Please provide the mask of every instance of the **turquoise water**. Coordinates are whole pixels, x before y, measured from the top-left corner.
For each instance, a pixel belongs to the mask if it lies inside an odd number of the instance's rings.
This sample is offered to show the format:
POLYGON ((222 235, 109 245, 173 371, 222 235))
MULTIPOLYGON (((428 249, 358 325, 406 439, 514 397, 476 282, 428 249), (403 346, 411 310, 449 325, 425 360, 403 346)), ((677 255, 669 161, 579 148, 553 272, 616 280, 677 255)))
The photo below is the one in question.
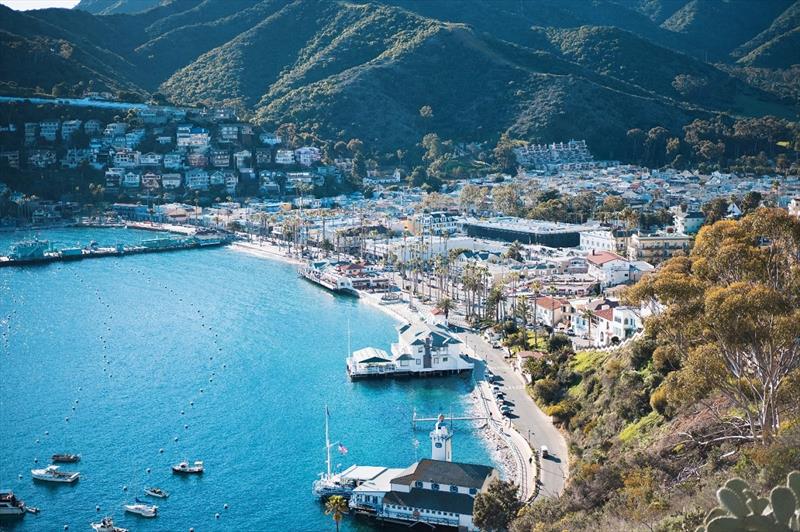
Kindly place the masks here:
MULTIPOLYGON (((16 520, 0 520, 1 530, 85 530, 102 515, 111 514, 119 524, 137 531, 222 530, 333 530, 333 523, 310 493, 310 483, 324 467, 323 405, 330 404, 332 439, 342 441, 350 453, 335 458, 344 468, 354 463, 404 467, 415 460, 414 438, 420 440, 419 456, 429 456, 428 426, 413 432, 410 422, 413 408, 429 416, 442 411, 464 412, 472 385, 468 378, 350 383, 346 376, 347 324, 351 323, 353 349, 371 345, 387 349, 395 338, 394 319, 353 299, 336 297, 298 278, 293 267, 222 248, 81 261, 0 271, 0 488, 9 488, 42 512, 16 520), (81 463, 61 467, 82 472, 76 485, 33 484, 29 469, 43 465, 54 452, 81 453, 81 463), (139 496, 148 484, 171 491, 170 499, 159 500, 160 516, 150 520, 124 513, 121 506, 139 496), (200 477, 172 476, 168 466, 183 459, 204 459, 207 473, 200 477)), ((62 229, 40 235, 69 245, 97 240, 101 245, 152 238, 153 233, 124 230, 62 229)), ((456 427, 454 459, 490 464, 487 448, 470 427, 456 427)), ((373 530, 369 522, 347 518, 342 530, 373 530)), ((0 233, 0 255, 21 235, 0 233)))

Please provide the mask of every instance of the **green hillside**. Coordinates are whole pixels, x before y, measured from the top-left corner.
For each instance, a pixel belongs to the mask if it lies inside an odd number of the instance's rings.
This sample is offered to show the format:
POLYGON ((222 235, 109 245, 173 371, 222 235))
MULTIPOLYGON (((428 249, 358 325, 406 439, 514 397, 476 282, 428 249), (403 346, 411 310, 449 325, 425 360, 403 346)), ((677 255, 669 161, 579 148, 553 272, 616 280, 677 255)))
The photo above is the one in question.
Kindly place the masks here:
POLYGON ((414 150, 424 135, 433 131, 445 139, 494 142, 503 131, 520 138, 548 141, 576 137, 587 138, 599 156, 620 156, 628 129, 662 126, 678 137, 687 122, 716 114, 797 116, 790 100, 766 92, 760 77, 740 73, 751 66, 780 68, 793 64, 797 48, 796 1, 764 0, 758 10, 742 0, 539 0, 534 3, 515 0, 386 0, 379 2, 292 0, 129 0, 84 0, 76 10, 47 9, 20 13, 0 6, 0 44, 3 48, 2 91, 7 94, 79 94, 89 86, 144 95, 161 92, 176 104, 234 103, 261 122, 275 126, 288 122, 331 139, 361 138, 376 153, 394 152, 398 147, 414 150), (425 105, 433 108, 433 117, 422 118, 418 110, 425 105), (729 54, 735 49, 744 52, 737 67, 729 54))

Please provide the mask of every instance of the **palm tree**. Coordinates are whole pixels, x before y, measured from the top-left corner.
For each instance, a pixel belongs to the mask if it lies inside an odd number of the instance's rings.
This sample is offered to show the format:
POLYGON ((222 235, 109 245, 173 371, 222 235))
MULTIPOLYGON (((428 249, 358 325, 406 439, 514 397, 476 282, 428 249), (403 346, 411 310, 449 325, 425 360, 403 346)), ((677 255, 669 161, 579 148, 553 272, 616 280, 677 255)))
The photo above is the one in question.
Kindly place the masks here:
POLYGON ((535 347, 538 351, 538 299, 540 295, 542 284, 539 280, 536 280, 531 283, 531 290, 533 294, 534 309, 533 314, 534 342, 535 347))
POLYGON ((586 308, 581 311, 580 315, 583 319, 587 321, 588 327, 588 334, 591 338, 591 329, 592 323, 596 316, 596 314, 591 308, 586 308))
POLYGON ((445 320, 449 320, 449 313, 454 307, 452 300, 446 297, 444 297, 438 301, 437 306, 444 312, 445 320))
POLYGON ((331 515, 336 525, 336 531, 339 532, 340 523, 343 518, 349 511, 348 503, 341 495, 333 495, 325 503, 325 515, 331 515))

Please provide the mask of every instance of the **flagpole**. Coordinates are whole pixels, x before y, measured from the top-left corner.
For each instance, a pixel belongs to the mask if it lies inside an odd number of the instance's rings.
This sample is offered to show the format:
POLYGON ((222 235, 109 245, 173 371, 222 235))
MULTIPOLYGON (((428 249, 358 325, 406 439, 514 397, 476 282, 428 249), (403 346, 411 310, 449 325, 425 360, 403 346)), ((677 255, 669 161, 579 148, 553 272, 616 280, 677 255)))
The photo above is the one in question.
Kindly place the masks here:
POLYGON ((331 476, 331 461, 330 448, 331 446, 329 438, 329 421, 328 423, 329 414, 328 407, 326 403, 325 410, 325 428, 326 450, 326 455, 327 477, 330 478, 331 476))

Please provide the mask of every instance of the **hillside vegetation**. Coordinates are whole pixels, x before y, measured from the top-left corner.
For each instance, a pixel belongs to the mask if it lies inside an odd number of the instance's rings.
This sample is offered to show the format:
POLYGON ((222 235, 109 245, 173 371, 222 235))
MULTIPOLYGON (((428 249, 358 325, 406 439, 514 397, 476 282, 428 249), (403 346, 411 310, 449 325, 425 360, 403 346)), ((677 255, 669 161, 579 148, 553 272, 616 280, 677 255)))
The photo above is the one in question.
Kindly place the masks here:
POLYGON ((569 436, 571 477, 565 492, 556 500, 542 499, 526 510, 511 528, 514 532, 578 530, 619 530, 690 531, 701 525, 707 512, 716 505, 715 492, 729 477, 740 476, 760 493, 785 480, 788 472, 800 468, 800 409, 796 399, 800 385, 800 315, 799 222, 782 210, 758 209, 739 221, 724 220, 702 229, 691 255, 672 259, 629 291, 630 302, 652 303, 655 298, 665 307, 661 313, 646 320, 646 335, 615 351, 572 353, 569 348, 556 350, 543 360, 530 361, 526 366, 533 379, 532 394, 548 413, 561 423, 569 436))
MULTIPOLYGON (((107 89, 137 99, 158 93, 177 104, 230 104, 270 128, 293 122, 299 130, 335 140, 361 139, 374 156, 394 153, 398 148, 417 151, 421 138, 429 132, 455 142, 495 142, 504 133, 519 139, 545 142, 585 137, 599 157, 624 158, 627 131, 663 127, 673 136, 681 137, 681 127, 695 119, 710 119, 717 115, 797 117, 792 85, 769 81, 752 67, 777 68, 797 62, 795 5, 785 0, 763 0, 757 9, 743 0, 712 2, 673 0, 541 0, 536 2, 459 0, 390 0, 370 2, 295 0, 83 0, 77 10, 50 9, 17 13, 0 6, 0 45, 5 50, 0 86, 5 94, 81 95, 88 87, 107 89), (424 118, 419 111, 424 107, 432 109, 424 118), (729 66, 710 64, 712 60, 727 62, 729 66)), ((769 72, 772 81, 781 74, 769 72)))

